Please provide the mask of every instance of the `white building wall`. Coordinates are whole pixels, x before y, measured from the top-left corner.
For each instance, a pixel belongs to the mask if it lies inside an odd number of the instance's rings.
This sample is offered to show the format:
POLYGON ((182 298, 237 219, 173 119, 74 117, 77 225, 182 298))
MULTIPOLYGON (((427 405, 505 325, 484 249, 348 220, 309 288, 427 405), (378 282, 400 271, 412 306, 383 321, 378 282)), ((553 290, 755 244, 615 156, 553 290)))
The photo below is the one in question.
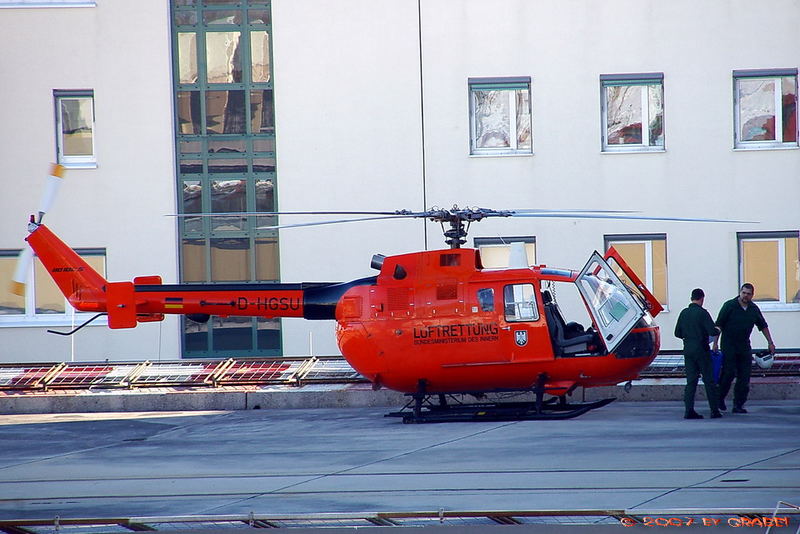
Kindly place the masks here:
MULTIPOLYGON (((343 210, 393 211, 399 209, 423 210, 423 195, 419 69, 419 35, 417 29, 417 7, 415 2, 379 2, 360 0, 341 3, 322 0, 278 0, 273 3, 275 98, 278 165, 278 204, 280 211, 343 210)), ((284 282, 315 281, 343 281, 378 274, 369 267, 373 253, 396 254, 424 247, 421 221, 379 221, 280 230, 281 277, 284 282)), ((283 323, 284 355, 308 354, 312 345, 315 354, 338 354, 334 333, 335 322, 285 319, 283 323)))
MULTIPOLYGON (((56 158, 54 89, 94 89, 96 169, 68 169, 56 204, 44 222, 74 248, 106 248, 108 280, 129 280, 138 275, 161 274, 167 283, 177 281, 176 221, 163 215, 175 212, 174 144, 172 130, 171 66, 168 5, 160 0, 129 2, 102 2, 95 8, 0 8, 0 75, 3 79, 0 89, 3 123, 0 134, 0 249, 18 249, 23 247, 28 215, 36 210, 50 165, 56 158)), ((46 333, 44 327, 11 328, 0 325, 0 361, 70 361, 178 358, 180 353, 177 321, 172 317, 162 324, 153 323, 122 331, 111 331, 103 326, 88 326, 71 339, 46 333)))
MULTIPOLYGON (((680 348, 672 333, 679 310, 688 304, 690 289, 700 286, 707 292, 706 306, 714 316, 721 303, 738 293, 737 231, 796 230, 800 224, 798 201, 800 197, 800 153, 797 149, 733 151, 733 69, 797 67, 798 61, 800 6, 792 1, 741 3, 724 0, 692 1, 531 2, 523 0, 491 3, 467 0, 460 2, 422 2, 427 198, 430 205, 477 205, 495 208, 571 208, 637 210, 651 217, 702 217, 758 221, 758 224, 731 224, 519 219, 486 221, 473 228, 472 236, 535 235, 539 263, 580 269, 592 250, 602 250, 604 234, 667 233, 670 310, 659 317, 664 348, 680 348), (664 72, 666 150, 661 153, 601 153, 600 74, 664 72), (468 77, 532 76, 533 156, 469 157, 468 77)), ((778 346, 800 347, 800 315, 797 311, 765 313, 778 346)), ((753 334, 754 346, 767 345, 760 334, 753 334)))
MULTIPOLYGON (((272 8, 278 165, 278 205, 281 210, 389 210, 461 205, 506 208, 634 209, 651 216, 704 217, 752 220, 758 224, 715 224, 514 219, 490 220, 472 227, 471 236, 535 235, 539 263, 579 269, 593 249, 602 250, 604 234, 667 233, 670 310, 659 316, 664 348, 680 348, 671 330, 693 287, 706 289, 706 306, 714 315, 723 301, 736 295, 738 279, 737 231, 797 230, 800 225, 800 150, 733 150, 733 69, 798 67, 800 8, 795 0, 732 1, 568 0, 557 2, 452 0, 390 1, 274 0, 272 8), (665 152, 605 155, 600 149, 600 74, 664 72, 665 152), (533 156, 469 157, 468 77, 532 76, 533 156)), ((168 283, 177 280, 175 221, 162 215, 175 211, 174 163, 168 3, 158 0, 102 3, 96 9, 0 9, 0 47, 0 71, 6 81, 0 87, 5 127, 0 128, 0 248, 18 248, 27 215, 38 202, 40 186, 19 185, 41 179, 55 153, 52 89, 93 88, 96 108, 97 169, 70 171, 57 206, 47 217, 48 224, 75 247, 106 247, 110 280, 160 273, 168 283)), ((437 226, 417 221, 390 221, 281 230, 282 281, 342 281, 375 274, 368 266, 373 253, 391 254, 444 246, 437 226)), ((178 357, 179 327, 174 319, 119 332, 91 326, 74 339, 79 359, 110 359, 178 357)), ((0 328, 0 360, 67 360, 69 341, 44 334, 43 328, 0 328)), ((332 322, 283 321, 284 354, 336 353, 332 322)), ((765 313, 778 347, 800 347, 799 311, 765 313)), ((753 334, 754 346, 764 345, 760 334, 753 334)))

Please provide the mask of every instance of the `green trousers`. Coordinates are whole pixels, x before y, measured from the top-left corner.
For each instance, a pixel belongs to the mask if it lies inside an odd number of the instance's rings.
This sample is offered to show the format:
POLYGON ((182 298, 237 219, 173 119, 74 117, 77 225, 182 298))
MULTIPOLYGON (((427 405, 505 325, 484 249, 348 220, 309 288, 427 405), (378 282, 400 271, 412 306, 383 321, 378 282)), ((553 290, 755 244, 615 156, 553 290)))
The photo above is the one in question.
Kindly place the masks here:
POLYGON ((748 397, 752 365, 751 350, 748 346, 747 348, 723 349, 723 362, 722 371, 720 379, 719 391, 720 399, 724 400, 728 393, 735 377, 736 381, 734 387, 734 407, 743 407, 748 397))
POLYGON ((709 350, 707 349, 685 349, 684 354, 686 377, 687 381, 684 392, 684 401, 686 414, 694 411, 694 402, 698 379, 702 376, 705 387, 706 396, 712 413, 718 411, 719 395, 718 387, 714 379, 713 372, 713 367, 709 350))

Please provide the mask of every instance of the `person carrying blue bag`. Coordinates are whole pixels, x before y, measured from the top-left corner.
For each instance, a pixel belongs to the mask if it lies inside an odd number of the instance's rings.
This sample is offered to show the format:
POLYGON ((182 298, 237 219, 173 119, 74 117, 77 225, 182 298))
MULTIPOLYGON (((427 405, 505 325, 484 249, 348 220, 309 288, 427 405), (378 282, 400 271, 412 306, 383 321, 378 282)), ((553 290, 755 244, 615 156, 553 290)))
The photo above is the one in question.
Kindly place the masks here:
POLYGON ((702 289, 696 288, 691 291, 691 303, 680 314, 676 323, 674 335, 683 340, 686 377, 687 382, 684 391, 685 419, 700 419, 704 417, 694 410, 694 402, 698 379, 702 376, 711 413, 711 418, 723 417, 718 407, 719 397, 717 383, 715 379, 709 343, 710 338, 716 339, 719 334, 719 330, 715 325, 708 311, 703 308, 705 294, 702 289))

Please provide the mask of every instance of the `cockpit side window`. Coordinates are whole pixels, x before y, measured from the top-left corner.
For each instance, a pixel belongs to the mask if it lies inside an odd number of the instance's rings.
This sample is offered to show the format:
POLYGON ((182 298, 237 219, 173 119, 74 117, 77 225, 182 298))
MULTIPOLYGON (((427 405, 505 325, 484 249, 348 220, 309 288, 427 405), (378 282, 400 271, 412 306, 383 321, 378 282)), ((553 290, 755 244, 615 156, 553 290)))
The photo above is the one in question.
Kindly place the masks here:
POLYGON ((481 311, 484 312, 490 312, 494 311, 495 307, 494 302, 494 290, 491 288, 485 288, 477 290, 477 296, 481 311))
POLYGON ((535 321, 539 319, 539 312, 535 296, 534 288, 532 284, 513 284, 504 287, 504 307, 505 319, 510 322, 527 321, 535 321))

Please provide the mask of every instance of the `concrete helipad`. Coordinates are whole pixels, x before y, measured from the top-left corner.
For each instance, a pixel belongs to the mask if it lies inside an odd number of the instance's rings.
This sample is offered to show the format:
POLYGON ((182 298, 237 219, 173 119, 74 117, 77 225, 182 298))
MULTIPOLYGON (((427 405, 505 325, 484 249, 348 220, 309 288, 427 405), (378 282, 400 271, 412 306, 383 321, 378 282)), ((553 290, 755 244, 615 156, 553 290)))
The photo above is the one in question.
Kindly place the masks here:
POLYGON ((717 420, 685 421, 680 402, 617 402, 573 420, 404 425, 396 418, 384 418, 385 408, 271 409, 211 412, 27 415, 0 415, 0 518, 105 517, 214 514, 265 514, 433 510, 466 510, 744 508, 773 508, 779 500, 800 505, 800 400, 752 401, 748 415, 729 415, 717 420))

